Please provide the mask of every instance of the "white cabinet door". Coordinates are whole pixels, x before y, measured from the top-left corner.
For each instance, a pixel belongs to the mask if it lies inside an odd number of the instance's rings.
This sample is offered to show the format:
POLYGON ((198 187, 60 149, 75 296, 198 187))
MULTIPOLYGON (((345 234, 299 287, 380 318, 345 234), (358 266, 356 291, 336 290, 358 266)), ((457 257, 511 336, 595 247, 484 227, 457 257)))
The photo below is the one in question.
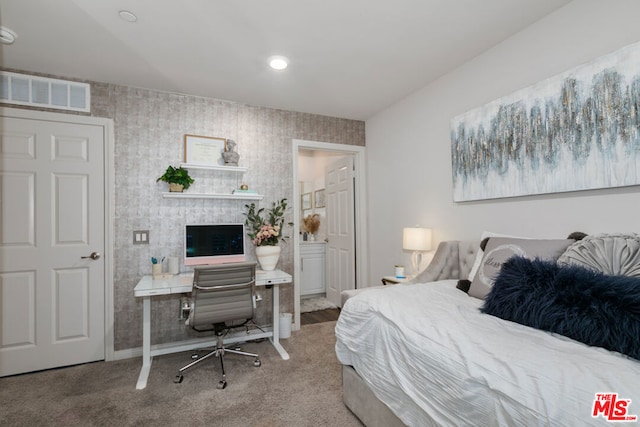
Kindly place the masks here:
POLYGON ((325 284, 325 246, 323 242, 316 244, 303 244, 301 250, 301 296, 326 293, 325 284))

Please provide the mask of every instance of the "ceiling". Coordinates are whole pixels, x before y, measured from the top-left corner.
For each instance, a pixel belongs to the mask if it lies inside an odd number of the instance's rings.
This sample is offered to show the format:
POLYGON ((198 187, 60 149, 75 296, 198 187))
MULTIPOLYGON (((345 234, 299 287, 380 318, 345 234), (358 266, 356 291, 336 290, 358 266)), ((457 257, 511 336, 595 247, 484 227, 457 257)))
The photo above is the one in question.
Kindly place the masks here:
POLYGON ((71 79, 83 79, 235 101, 248 104, 352 119, 365 120, 564 5, 571 0, 171 0, 0 0, 0 24, 14 30, 18 36, 14 44, 0 47, 0 65, 5 68, 51 74, 71 79), (277 71, 268 68, 267 57, 282 54, 291 60, 287 70, 277 71), (135 23, 126 22, 118 16, 121 9, 131 11, 139 18, 135 23))

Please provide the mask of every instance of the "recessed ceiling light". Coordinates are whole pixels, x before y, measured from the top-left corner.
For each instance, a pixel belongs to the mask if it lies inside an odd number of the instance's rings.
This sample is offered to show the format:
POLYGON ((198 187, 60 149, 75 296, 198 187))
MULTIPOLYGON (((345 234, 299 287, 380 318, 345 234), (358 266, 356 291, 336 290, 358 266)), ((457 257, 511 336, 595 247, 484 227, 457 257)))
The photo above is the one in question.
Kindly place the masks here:
POLYGON ((269 58, 269 64, 271 68, 278 70, 282 70, 288 67, 289 62, 288 58, 287 58, 283 56, 273 56, 269 58))
POLYGON ((124 20, 128 22, 136 22, 138 18, 137 17, 135 14, 129 11, 125 10, 121 10, 120 12, 119 10, 119 16, 124 20))
POLYGON ((16 33, 10 29, 4 26, 0 26, 0 42, 1 44, 10 45, 14 43, 17 37, 16 33))

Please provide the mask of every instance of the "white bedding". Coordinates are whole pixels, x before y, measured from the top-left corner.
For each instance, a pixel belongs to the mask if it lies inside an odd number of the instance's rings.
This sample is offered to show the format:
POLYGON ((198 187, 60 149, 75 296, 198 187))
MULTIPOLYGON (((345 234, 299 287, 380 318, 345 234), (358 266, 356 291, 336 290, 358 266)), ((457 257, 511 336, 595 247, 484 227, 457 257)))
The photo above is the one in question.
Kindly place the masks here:
POLYGON ((336 353, 341 364, 352 365, 378 398, 382 401, 406 424, 412 426, 442 425, 459 426, 525 426, 538 425, 561 426, 611 425, 601 416, 592 418, 593 403, 596 393, 618 393, 619 399, 631 399, 628 415, 640 415, 640 362, 601 348, 591 347, 567 338, 499 319, 479 312, 482 301, 468 296, 455 288, 456 281, 449 280, 426 284, 396 285, 362 292, 346 301, 336 326, 336 353))

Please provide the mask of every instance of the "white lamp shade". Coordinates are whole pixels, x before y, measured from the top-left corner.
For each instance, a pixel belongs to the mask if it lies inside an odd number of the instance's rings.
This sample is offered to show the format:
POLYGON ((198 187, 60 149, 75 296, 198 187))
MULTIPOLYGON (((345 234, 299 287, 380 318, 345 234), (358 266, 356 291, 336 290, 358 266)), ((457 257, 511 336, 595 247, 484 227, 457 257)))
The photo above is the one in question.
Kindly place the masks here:
POLYGON ((414 227, 416 228, 403 228, 403 249, 407 250, 418 251, 427 251, 431 250, 432 230, 427 228, 414 227))

